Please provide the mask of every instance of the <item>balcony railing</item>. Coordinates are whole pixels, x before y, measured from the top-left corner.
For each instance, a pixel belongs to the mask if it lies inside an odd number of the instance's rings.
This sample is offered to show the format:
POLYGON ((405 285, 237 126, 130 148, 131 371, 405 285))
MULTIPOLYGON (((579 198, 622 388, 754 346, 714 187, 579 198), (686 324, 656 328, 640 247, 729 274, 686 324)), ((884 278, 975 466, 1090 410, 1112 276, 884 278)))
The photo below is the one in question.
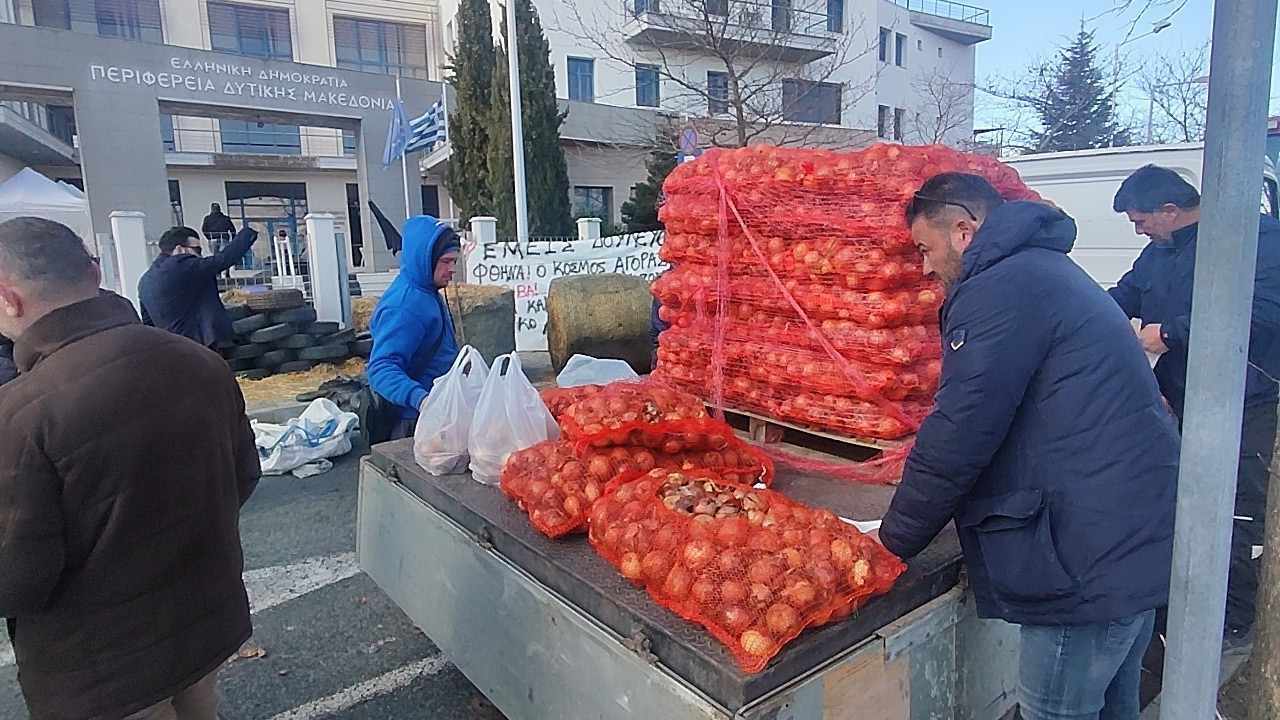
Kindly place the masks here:
POLYGON ((989 10, 947 0, 894 0, 895 4, 914 12, 918 12, 957 21, 990 27, 990 14, 989 10))
MULTIPOLYGON (((785 35, 791 34, 817 36, 841 32, 839 18, 830 18, 826 12, 793 6, 809 0, 675 0, 626 0, 626 14, 630 18, 659 23, 665 18, 678 22, 679 27, 692 21, 691 30, 700 22, 722 20, 726 23, 725 39, 733 39, 735 34, 764 32, 785 35)), ((673 31, 678 26, 671 23, 673 31)))

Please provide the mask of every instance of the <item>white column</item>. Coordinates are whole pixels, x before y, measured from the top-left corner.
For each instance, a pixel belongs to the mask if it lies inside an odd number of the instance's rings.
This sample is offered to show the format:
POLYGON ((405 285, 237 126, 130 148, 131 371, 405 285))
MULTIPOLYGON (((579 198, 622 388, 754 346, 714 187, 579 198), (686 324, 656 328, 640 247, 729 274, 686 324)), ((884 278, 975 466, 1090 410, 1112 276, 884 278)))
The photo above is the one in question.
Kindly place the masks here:
POLYGON ((331 212, 308 213, 304 218, 307 230, 308 258, 310 271, 313 303, 319 320, 339 323, 344 327, 350 324, 350 291, 345 249, 337 246, 335 230, 335 217, 331 212))
POLYGON ((586 217, 577 219, 577 231, 579 240, 595 240, 601 237, 602 220, 598 218, 593 218, 586 217))
POLYGON ((497 238, 496 227, 496 218, 488 216, 476 216, 471 219, 470 223, 470 227, 473 238, 477 246, 481 246, 496 242, 497 238))
POLYGON ((151 264, 145 232, 146 213, 138 211, 112 211, 109 215, 114 246, 115 264, 119 278, 121 294, 132 302, 141 313, 138 291, 139 280, 151 264))

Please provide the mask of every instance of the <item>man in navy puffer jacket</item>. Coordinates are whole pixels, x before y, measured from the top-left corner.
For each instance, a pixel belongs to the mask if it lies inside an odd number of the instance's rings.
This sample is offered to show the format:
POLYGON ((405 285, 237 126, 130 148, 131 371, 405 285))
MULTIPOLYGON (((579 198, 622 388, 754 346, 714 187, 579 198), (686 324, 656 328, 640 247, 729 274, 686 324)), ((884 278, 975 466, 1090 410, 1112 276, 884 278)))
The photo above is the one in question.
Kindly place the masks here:
POLYGON ((1057 209, 1040 203, 1004 202, 984 178, 945 173, 926 182, 908 207, 907 220, 927 269, 948 287, 941 315, 943 370, 933 412, 923 423, 879 536, 887 549, 907 559, 917 554, 951 521, 955 520, 979 614, 1021 624, 1020 707, 1026 720, 1084 717, 1137 720, 1140 661, 1152 632, 1154 609, 1166 603, 1170 574, 1178 453, 1178 434, 1127 319, 1105 292, 1066 255, 1075 241, 1075 222, 1057 209))

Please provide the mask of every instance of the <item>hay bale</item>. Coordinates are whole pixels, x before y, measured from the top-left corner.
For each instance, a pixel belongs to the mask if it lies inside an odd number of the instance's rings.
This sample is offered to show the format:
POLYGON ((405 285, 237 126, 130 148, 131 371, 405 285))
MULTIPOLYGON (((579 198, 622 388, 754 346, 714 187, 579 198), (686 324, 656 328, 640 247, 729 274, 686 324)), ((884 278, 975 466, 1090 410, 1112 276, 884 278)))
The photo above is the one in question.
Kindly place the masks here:
POLYGON ((642 278, 620 274, 600 274, 571 276, 552 280, 549 290, 547 304, 547 326, 548 346, 554 368, 558 373, 573 354, 582 354, 599 358, 613 358, 625 360, 641 375, 650 371, 651 345, 649 329, 652 302, 648 282, 642 278))
POLYGON ((469 344, 478 350, 490 365, 496 357, 515 351, 515 300, 514 291, 500 287, 465 284, 454 284, 444 291, 454 323, 455 335, 459 346, 469 344))
POLYGON ((379 297, 358 297, 352 299, 352 326, 359 332, 365 332, 369 330, 371 318, 379 300, 379 297))

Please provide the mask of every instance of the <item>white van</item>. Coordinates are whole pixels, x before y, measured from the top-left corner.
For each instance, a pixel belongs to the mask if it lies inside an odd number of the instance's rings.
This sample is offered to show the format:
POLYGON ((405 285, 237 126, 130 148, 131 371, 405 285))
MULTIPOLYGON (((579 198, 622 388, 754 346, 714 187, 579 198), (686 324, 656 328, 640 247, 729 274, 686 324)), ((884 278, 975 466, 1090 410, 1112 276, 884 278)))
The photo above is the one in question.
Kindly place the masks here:
MULTIPOLYGON (((1199 190, 1203 155, 1203 144, 1145 146, 1027 155, 1003 160, 1017 170, 1027 185, 1058 205, 1077 221, 1078 235, 1071 257, 1105 287, 1113 286, 1129 268, 1149 239, 1136 234, 1124 215, 1112 211, 1113 198, 1123 180, 1140 167, 1151 164, 1167 167, 1177 172, 1199 190)), ((1261 211, 1276 218, 1278 209, 1276 170, 1270 159, 1264 159, 1261 211)))

